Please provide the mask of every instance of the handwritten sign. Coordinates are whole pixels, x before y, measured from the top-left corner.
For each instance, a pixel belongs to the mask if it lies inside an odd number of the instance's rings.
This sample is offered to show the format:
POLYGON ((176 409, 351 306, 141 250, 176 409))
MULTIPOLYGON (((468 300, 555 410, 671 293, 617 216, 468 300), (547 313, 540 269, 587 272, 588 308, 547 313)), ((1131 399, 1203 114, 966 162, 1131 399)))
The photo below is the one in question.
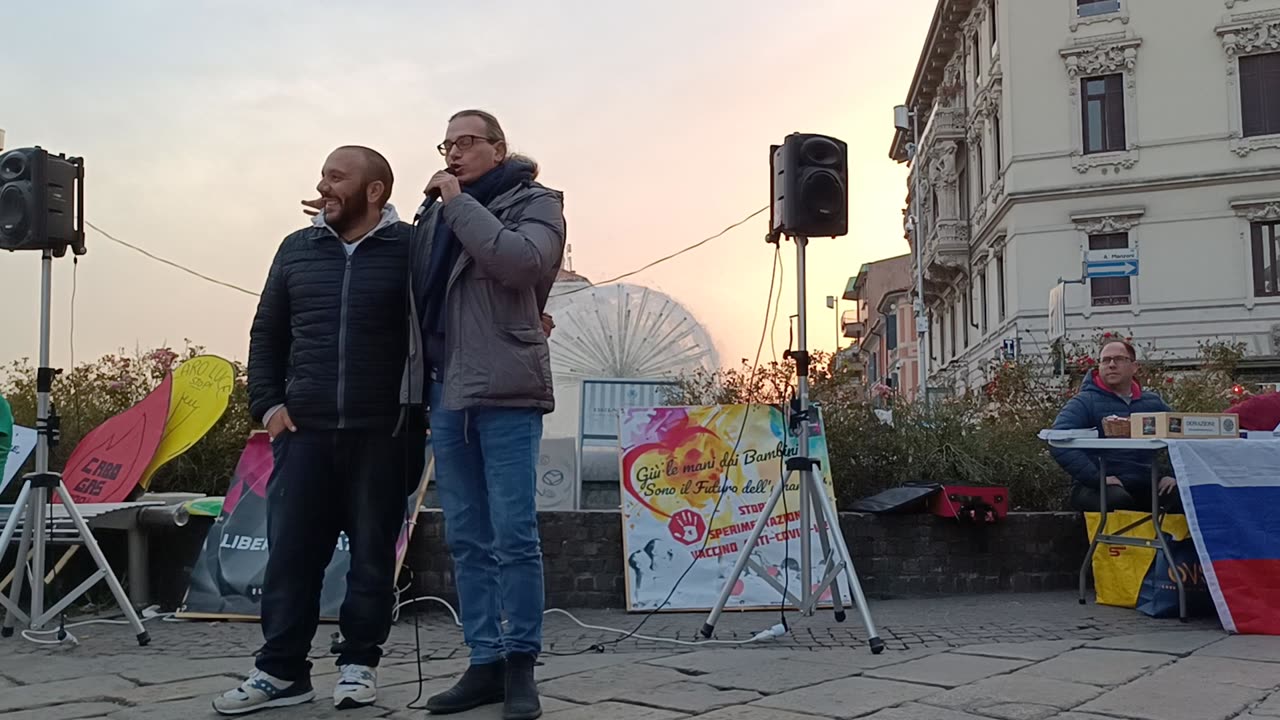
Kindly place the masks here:
POLYGON ((163 434, 172 392, 172 375, 166 375, 162 383, 137 405, 109 419, 86 435, 71 454, 63 471, 63 481, 75 503, 113 503, 126 501, 155 455, 163 434))
POLYGON ((188 450, 209 432, 226 411, 234 384, 235 372, 231 363, 219 357, 206 355, 190 358, 173 372, 173 386, 168 415, 160 444, 151 462, 142 474, 139 485, 144 488, 149 487, 153 475, 164 465, 188 450))
MULTIPOLYGON (((621 410, 621 471, 628 610, 702 610, 713 606, 775 487, 785 475, 785 460, 800 453, 798 438, 788 427, 779 408, 762 405, 728 405, 699 407, 633 408, 621 410), (672 595, 673 584, 687 571, 688 575, 672 595)), ((770 576, 787 584, 798 594, 800 586, 800 539, 805 529, 800 525, 799 477, 793 475, 751 554, 770 576)), ((750 567, 735 583, 727 608, 758 609, 778 606, 780 593, 750 567)), ((828 498, 834 503, 825 438, 820 418, 810 424, 809 456, 819 461, 828 498)), ((814 566, 821 565, 821 544, 814 525, 810 528, 814 566)))

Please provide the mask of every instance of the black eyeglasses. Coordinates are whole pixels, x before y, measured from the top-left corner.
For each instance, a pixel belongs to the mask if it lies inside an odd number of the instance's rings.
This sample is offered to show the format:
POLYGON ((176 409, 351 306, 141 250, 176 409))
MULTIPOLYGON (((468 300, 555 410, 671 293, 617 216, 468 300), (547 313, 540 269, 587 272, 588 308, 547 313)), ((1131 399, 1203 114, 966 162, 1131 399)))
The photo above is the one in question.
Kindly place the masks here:
POLYGON ((487 142, 492 142, 489 138, 475 135, 463 135, 454 140, 446 140, 438 145, 437 149, 441 155, 447 155, 455 146, 465 151, 471 148, 476 141, 487 142))

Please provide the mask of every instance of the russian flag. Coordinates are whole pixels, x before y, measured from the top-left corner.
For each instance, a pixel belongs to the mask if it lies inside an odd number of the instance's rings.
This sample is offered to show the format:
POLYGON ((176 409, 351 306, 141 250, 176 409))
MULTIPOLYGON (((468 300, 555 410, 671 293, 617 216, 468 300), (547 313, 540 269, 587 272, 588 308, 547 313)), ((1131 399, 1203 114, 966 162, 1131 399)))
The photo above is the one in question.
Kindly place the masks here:
POLYGON ((1230 633, 1280 635, 1280 440, 1219 440, 1170 440, 1168 444, 1188 522, 1222 626, 1230 633))

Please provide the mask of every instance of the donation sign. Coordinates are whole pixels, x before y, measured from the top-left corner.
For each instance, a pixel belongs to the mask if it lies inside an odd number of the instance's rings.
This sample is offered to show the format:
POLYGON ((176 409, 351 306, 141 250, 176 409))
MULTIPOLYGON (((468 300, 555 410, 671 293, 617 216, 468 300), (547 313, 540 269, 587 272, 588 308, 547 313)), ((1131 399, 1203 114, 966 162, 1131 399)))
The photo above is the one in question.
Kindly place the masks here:
MULTIPOLYGON (((763 405, 725 405, 703 407, 626 409, 621 412, 620 427, 622 494, 628 611, 651 611, 660 605, 681 575, 690 570, 663 610, 706 610, 714 605, 776 484, 785 476, 785 459, 799 454, 798 437, 790 432, 780 408, 763 405)), ((752 555, 771 577, 790 586, 792 594, 800 595, 800 475, 791 477, 752 555)), ((727 609, 758 609, 779 606, 781 594, 748 566, 734 586, 727 609)), ((825 436, 815 407, 808 455, 818 461, 825 490, 834 507, 825 436)), ((820 567, 821 547, 815 527, 810 527, 814 567, 820 567)))

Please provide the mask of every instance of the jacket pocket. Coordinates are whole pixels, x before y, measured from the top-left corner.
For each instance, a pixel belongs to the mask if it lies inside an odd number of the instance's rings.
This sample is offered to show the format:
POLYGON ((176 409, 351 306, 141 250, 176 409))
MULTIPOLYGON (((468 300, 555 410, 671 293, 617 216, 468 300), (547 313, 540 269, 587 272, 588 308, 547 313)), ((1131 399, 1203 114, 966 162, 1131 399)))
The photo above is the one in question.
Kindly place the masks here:
POLYGON ((546 395, 550 383, 549 370, 549 355, 545 336, 539 327, 498 327, 497 332, 498 345, 492 348, 489 364, 489 384, 487 396, 494 399, 520 399, 537 400, 546 395))

